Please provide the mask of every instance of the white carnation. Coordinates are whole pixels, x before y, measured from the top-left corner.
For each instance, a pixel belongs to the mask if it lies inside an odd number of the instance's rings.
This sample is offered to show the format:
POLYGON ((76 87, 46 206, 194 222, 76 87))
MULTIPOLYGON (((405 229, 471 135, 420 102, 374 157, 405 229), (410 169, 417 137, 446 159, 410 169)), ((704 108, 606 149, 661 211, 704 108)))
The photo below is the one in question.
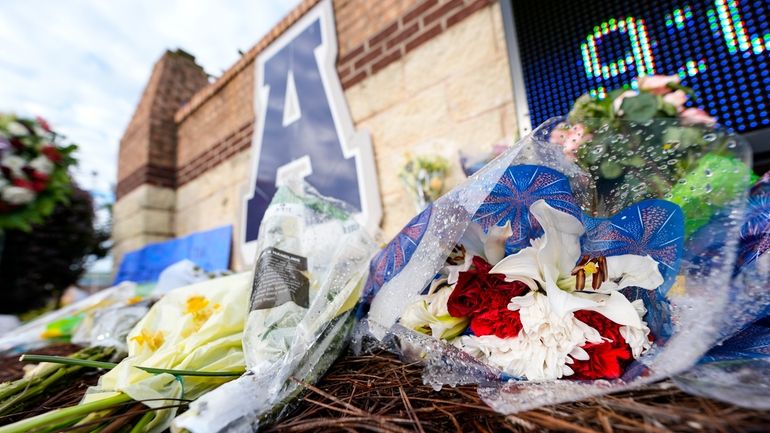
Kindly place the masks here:
MULTIPOLYGON (((642 325, 641 327, 629 326, 621 326, 619 329, 620 335, 624 338, 631 348, 634 359, 637 358, 652 346, 652 343, 649 339, 650 330, 644 321, 641 321, 642 325)), ((632 304, 636 310, 641 320, 646 313, 643 301, 640 299, 632 302, 632 304)))
POLYGON ((15 205, 23 205, 28 203, 34 200, 35 196, 35 192, 29 189, 21 187, 13 186, 6 186, 2 191, 2 199, 8 203, 15 205))
POLYGON ((27 135, 29 132, 25 126, 18 122, 13 121, 9 124, 7 128, 8 128, 8 132, 12 135, 16 136, 20 136, 27 135))
POLYGON ((587 359, 587 353, 580 347, 588 342, 597 343, 602 341, 601 335, 593 328, 578 320, 570 313, 564 316, 559 316, 552 310, 546 295, 539 292, 532 292, 512 299, 509 309, 520 312, 522 328, 517 337, 504 339, 494 336, 464 336, 455 340, 455 346, 515 377, 525 377, 530 380, 553 380, 574 374, 569 364, 574 363, 573 359, 587 359))
POLYGON ((44 155, 40 155, 30 161, 28 165, 36 171, 46 175, 50 175, 53 172, 54 166, 53 162, 44 155))
POLYGON ((14 177, 21 177, 23 174, 22 168, 27 164, 27 160, 19 156, 11 154, 6 154, 0 162, 0 165, 9 169, 12 173, 14 177))

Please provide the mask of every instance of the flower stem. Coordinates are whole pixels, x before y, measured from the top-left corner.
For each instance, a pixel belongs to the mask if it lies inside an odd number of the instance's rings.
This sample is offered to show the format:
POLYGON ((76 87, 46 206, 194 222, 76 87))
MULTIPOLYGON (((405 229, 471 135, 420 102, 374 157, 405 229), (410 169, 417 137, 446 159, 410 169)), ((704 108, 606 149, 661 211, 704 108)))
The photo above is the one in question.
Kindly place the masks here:
POLYGON ((50 426, 50 425, 71 420, 85 416, 93 412, 104 410, 113 406, 122 404, 132 400, 125 394, 121 393, 112 397, 66 408, 53 410, 53 411, 30 418, 22 420, 12 424, 0 427, 0 433, 26 433, 50 426))
POLYGON ((143 433, 145 428, 155 417, 155 411, 147 411, 134 426, 129 433, 143 433))
MULTIPOLYGON (((20 361, 25 362, 45 362, 84 367, 107 369, 113 369, 117 364, 108 362, 86 360, 55 356, 29 354, 21 356, 20 361)), ((179 376, 197 376, 218 377, 239 376, 243 374, 246 370, 221 372, 211 371, 181 370, 136 366, 134 367, 149 373, 158 374, 166 373, 179 376)))
POLYGON ((106 369, 113 369, 117 364, 109 362, 97 361, 82 359, 78 359, 67 357, 53 356, 45 355, 25 354, 20 357, 20 362, 46 362, 67 365, 73 365, 83 367, 106 369))
POLYGON ((136 366, 134 367, 150 373, 157 374, 166 373, 179 376, 195 376, 218 377, 241 376, 246 370, 234 371, 227 371, 223 372, 211 371, 179 370, 136 366))

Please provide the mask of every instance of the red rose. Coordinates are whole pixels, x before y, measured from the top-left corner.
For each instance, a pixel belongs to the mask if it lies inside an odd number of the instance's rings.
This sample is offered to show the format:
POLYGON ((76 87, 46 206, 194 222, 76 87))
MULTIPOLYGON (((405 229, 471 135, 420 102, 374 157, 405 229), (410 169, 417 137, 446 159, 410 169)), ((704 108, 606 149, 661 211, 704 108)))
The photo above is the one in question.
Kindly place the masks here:
POLYGON ((37 123, 40 125, 43 130, 50 133, 52 130, 49 123, 48 124, 47 120, 40 116, 37 116, 36 119, 37 123))
POLYGON ((468 271, 459 273, 458 280, 453 291, 448 300, 447 305, 449 313, 454 317, 469 317, 490 310, 505 309, 510 302, 511 298, 525 294, 528 289, 526 285, 518 281, 510 282, 505 281, 505 276, 501 274, 490 274, 491 265, 479 257, 473 257, 472 266, 468 271))
POLYGON ((478 336, 489 335, 494 335, 500 338, 509 338, 516 337, 522 328, 519 311, 510 311, 506 307, 495 309, 485 311, 471 318, 470 327, 473 333, 478 336))
POLYGON ((482 300, 482 283, 475 273, 469 272, 463 272, 459 275, 457 283, 447 302, 447 308, 450 315, 454 317, 467 317, 479 311, 483 308, 482 300))
POLYGON ((47 183, 46 181, 34 179, 32 180, 28 180, 17 178, 12 180, 12 185, 18 187, 29 189, 36 192, 40 192, 46 189, 47 183))
POLYGON ((55 163, 60 162, 62 158, 61 154, 55 146, 50 145, 46 145, 41 148, 41 153, 47 157, 50 160, 55 163))
POLYGON ((587 343, 581 347, 588 353, 589 359, 585 361, 576 360, 570 366, 575 373, 569 378, 579 380, 616 379, 621 376, 630 362, 634 359, 630 347, 620 333, 620 326, 599 313, 585 310, 581 310, 574 313, 576 318, 597 330, 601 336, 610 340, 599 343, 587 343))

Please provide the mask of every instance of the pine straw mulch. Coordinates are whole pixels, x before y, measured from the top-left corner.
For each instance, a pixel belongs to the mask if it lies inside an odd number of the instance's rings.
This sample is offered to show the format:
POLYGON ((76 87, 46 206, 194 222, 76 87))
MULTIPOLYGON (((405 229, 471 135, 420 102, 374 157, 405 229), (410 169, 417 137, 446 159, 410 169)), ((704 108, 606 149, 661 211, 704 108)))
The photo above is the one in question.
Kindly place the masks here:
POLYGON ((307 392, 297 408, 285 419, 266 430, 272 432, 368 431, 373 432, 521 432, 562 431, 582 433, 595 432, 682 432, 703 431, 726 432, 770 432, 770 412, 750 410, 708 399, 687 395, 670 382, 660 383, 643 389, 572 403, 555 405, 506 417, 495 413, 479 399, 475 386, 444 387, 439 393, 422 384, 421 365, 401 363, 393 354, 382 352, 365 356, 346 356, 337 361, 316 387, 305 383, 307 392))
MULTIPOLYGON (((671 382, 664 382, 638 390, 571 403, 555 405, 506 417, 495 413, 480 400, 474 386, 445 387, 439 393, 423 384, 420 365, 403 363, 387 351, 363 356, 347 355, 338 360, 317 385, 303 384, 307 390, 292 412, 280 422, 266 428, 266 432, 420 432, 525 432, 558 431, 583 433, 594 432, 684 432, 703 431, 726 432, 765 432, 770 430, 770 412, 745 409, 709 399, 691 396, 679 390, 671 382)), ((96 375, 89 374, 66 390, 49 397, 30 416, 45 411, 78 403, 88 385, 95 383, 96 375)), ((0 377, 11 370, 20 371, 13 358, 0 359, 0 377)), ((63 355, 77 350, 54 347, 41 353, 63 355)))
MULTIPOLYGON (((72 406, 78 404, 88 388, 96 384, 100 375, 96 370, 92 370, 73 381, 64 385, 51 394, 43 397, 35 407, 27 412, 15 414, 5 417, 0 417, 0 426, 48 412, 54 409, 72 406)), ((0 383, 20 379, 24 374, 24 367, 34 365, 17 361, 20 356, 9 356, 0 358, 0 383)), ((66 356, 79 351, 83 347, 72 344, 59 344, 29 351, 36 354, 59 356, 66 356)))

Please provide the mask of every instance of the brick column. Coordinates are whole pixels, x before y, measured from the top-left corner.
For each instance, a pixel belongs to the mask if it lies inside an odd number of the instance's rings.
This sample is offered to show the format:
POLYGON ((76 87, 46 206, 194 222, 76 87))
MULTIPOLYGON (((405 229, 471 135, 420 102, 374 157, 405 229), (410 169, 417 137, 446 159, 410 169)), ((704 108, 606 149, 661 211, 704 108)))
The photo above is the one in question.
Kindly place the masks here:
POLYGON ((175 199, 176 177, 177 127, 174 117, 177 110, 182 106, 199 90, 208 84, 208 76, 196 62, 193 56, 181 50, 165 52, 156 63, 132 118, 120 142, 118 169, 117 201, 114 208, 113 252, 117 264, 125 252, 136 249, 148 243, 160 241, 174 237, 174 225, 173 218, 175 199))

